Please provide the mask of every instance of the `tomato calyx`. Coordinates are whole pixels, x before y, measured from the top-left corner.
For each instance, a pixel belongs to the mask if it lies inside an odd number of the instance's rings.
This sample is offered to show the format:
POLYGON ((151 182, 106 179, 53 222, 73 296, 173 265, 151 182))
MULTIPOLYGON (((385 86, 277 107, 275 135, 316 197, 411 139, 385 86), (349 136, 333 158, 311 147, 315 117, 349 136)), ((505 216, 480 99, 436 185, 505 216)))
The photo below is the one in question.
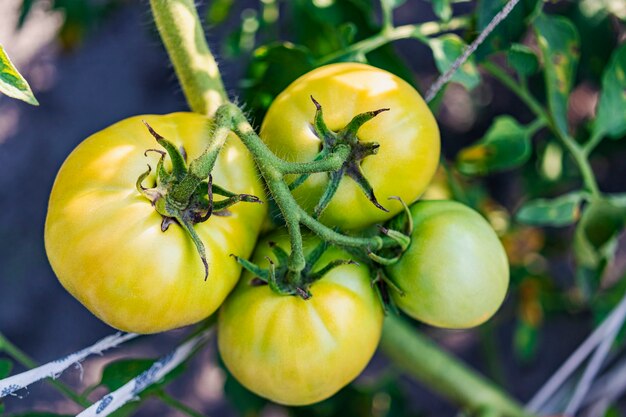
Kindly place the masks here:
MULTIPOLYGON (((323 115, 322 105, 312 96, 310 97, 316 108, 314 123, 310 126, 321 142, 321 149, 314 161, 322 160, 331 154, 336 152, 343 147, 349 148, 349 154, 344 163, 339 170, 329 172, 329 182, 322 196, 314 209, 314 217, 319 218, 334 196, 343 177, 347 176, 353 179, 363 191, 369 200, 378 208, 383 211, 389 211, 379 203, 372 187, 361 169, 361 161, 371 155, 375 155, 380 145, 375 142, 363 142, 358 139, 357 133, 361 126, 381 113, 391 109, 383 108, 358 114, 343 128, 336 132, 329 129, 324 120, 323 115)), ((310 173, 301 175, 288 186, 292 191, 307 180, 310 173)))
POLYGON ((339 266, 349 264, 358 264, 354 260, 348 259, 336 259, 330 262, 321 268, 314 270, 314 268, 324 253, 328 248, 328 243, 323 241, 306 256, 306 263, 304 268, 300 273, 298 282, 293 282, 289 269, 289 254, 282 248, 273 242, 268 242, 277 261, 276 264, 271 258, 265 257, 269 264, 269 268, 264 268, 252 262, 231 254, 242 267, 255 275, 255 279, 251 281, 250 285, 269 285, 270 289, 276 293, 282 295, 291 295, 298 296, 305 300, 311 298, 311 294, 309 290, 310 286, 333 269, 339 266))
POLYGON ((156 179, 154 187, 146 187, 142 185, 152 172, 152 167, 148 164, 148 169, 138 177, 136 184, 137 190, 150 201, 155 210, 162 216, 161 228, 162 232, 166 232, 172 223, 176 223, 181 226, 192 240, 203 263, 206 281, 209 270, 204 244, 194 228, 195 224, 207 221, 212 215, 223 216, 231 215, 227 208, 239 202, 263 203, 258 197, 248 194, 236 194, 213 183, 211 172, 219 148, 212 152, 207 151, 188 165, 184 148, 179 149, 172 143, 156 132, 149 124, 143 121, 149 132, 165 150, 155 149, 148 149, 143 154, 147 156, 148 152, 155 152, 160 155, 156 168, 156 179), (169 172, 165 166, 165 159, 167 155, 170 159, 173 168, 169 172), (214 195, 226 197, 216 201, 214 195))

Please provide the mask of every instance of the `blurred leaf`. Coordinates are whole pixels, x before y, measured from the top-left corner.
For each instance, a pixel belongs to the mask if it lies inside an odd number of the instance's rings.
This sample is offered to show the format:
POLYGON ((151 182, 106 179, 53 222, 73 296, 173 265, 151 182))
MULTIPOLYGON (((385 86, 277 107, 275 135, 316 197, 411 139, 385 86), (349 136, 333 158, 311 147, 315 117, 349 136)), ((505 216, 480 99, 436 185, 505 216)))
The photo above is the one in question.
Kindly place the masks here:
POLYGON ((9 376, 13 366, 13 362, 8 359, 0 359, 0 380, 9 376))
MULTIPOLYGON (((526 21, 543 3, 538 0, 521 0, 511 12, 504 22, 498 25, 493 31, 478 48, 475 54, 477 61, 482 61, 491 54, 500 51, 508 49, 510 43, 518 41, 526 31, 527 26, 526 21)), ((485 29, 490 22, 503 8, 508 2, 508 0, 479 0, 476 7, 477 23, 477 33, 485 29)))
POLYGON ((406 0, 381 0, 381 7, 388 10, 392 10, 401 6, 405 3, 406 3, 406 0))
POLYGON ((533 359, 537 350, 538 334, 538 328, 524 321, 520 321, 515 328, 513 339, 513 344, 515 356, 522 362, 526 363, 533 359))
POLYGON ((213 0, 209 5, 207 10, 206 17, 207 23, 210 25, 218 25, 222 23, 227 19, 231 12, 234 4, 234 0, 213 0))
POLYGON ((356 26, 352 23, 348 22, 343 24, 338 28, 339 36, 340 41, 343 47, 347 47, 353 43, 358 30, 356 26))
MULTIPOLYGON (((132 379, 138 376, 149 369, 154 364, 157 359, 123 359, 107 364, 103 371, 100 384, 107 387, 111 392, 121 387, 132 379)), ((141 393, 142 396, 161 388, 179 376, 185 369, 184 363, 175 368, 164 377, 160 382, 156 383, 149 387, 141 393)))
POLYGON ((452 13, 451 0, 431 0, 431 2, 433 7, 433 11, 438 18, 443 21, 448 21, 452 18, 452 13))
POLYGON ((31 89, 27 82, 14 66, 2 46, 0 44, 0 92, 5 94, 10 97, 18 99, 32 105, 39 105, 31 90, 31 89))
POLYGON ((580 42, 578 33, 574 25, 567 19, 561 16, 550 16, 541 12, 534 21, 538 43, 542 53, 545 72, 545 79, 549 108, 557 128, 563 135, 567 135, 568 131, 567 111, 569 95, 576 75, 576 68, 578 63, 580 42))
POLYGON ((610 201, 613 205, 620 207, 626 207, 626 193, 621 193, 623 194, 614 194, 606 195, 605 198, 610 201))
POLYGON ((255 117, 260 123, 265 112, 275 97, 281 92, 292 82, 300 76, 313 69, 314 65, 310 52, 307 48, 285 42, 260 47, 255 52, 247 71, 246 78, 242 83, 246 103, 256 110, 255 117))
POLYGON ((509 64, 519 75, 526 76, 534 74, 539 69, 539 62, 537 57, 532 49, 522 44, 513 44, 507 53, 507 59, 509 64))
POLYGON ((626 222, 626 208, 617 206, 606 200, 596 200, 591 202, 585 210, 576 230, 574 238, 574 252, 578 267, 576 276, 579 287, 585 297, 589 298, 595 291, 598 286, 606 267, 614 257, 617 244, 617 237, 626 222))
POLYGON ((457 157, 457 167, 459 171, 467 175, 482 175, 492 172, 514 168, 523 165, 531 155, 531 132, 527 127, 519 125, 516 120, 509 116, 499 116, 495 121, 483 138, 474 144, 461 150, 457 157))
POLYGON ((553 199, 540 199, 532 200, 524 204, 517 214, 516 219, 520 222, 533 225, 554 226, 563 226, 571 224, 577 221, 580 215, 580 206, 585 198, 585 194, 580 192, 573 192, 553 199))
POLYGON ((597 116, 594 125, 594 135, 601 134, 605 134, 615 139, 622 137, 626 132, 626 43, 623 43, 613 54, 609 64, 604 73, 602 81, 602 88, 597 110, 597 116))
MULTIPOLYGON (((448 34, 430 40, 429 45, 432 49, 436 65, 438 69, 442 74, 449 70, 457 58, 462 55, 467 45, 458 35, 452 34, 448 34)), ((472 57, 470 57, 456 72, 451 80, 461 84, 470 90, 477 86, 480 82, 480 76, 476 66, 472 57)))

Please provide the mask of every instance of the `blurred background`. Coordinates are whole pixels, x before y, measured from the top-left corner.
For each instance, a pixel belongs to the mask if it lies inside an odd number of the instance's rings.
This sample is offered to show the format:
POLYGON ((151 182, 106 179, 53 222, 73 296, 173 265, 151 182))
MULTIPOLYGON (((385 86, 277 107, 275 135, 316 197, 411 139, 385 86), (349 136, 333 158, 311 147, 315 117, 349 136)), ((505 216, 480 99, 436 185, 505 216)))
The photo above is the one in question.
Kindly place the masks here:
MULTIPOLYGON (((0 333, 40 364, 78 350, 113 332, 64 291, 53 274, 44 252, 43 231, 48 196, 57 171, 71 150, 87 136, 123 118, 139 114, 176 112, 188 108, 151 18, 148 1, 109 0, 1 0, 0 5, 0 43, 28 81, 41 105, 37 108, 0 95, 0 244, 0 333)), ((442 346, 494 380, 522 402, 527 400, 575 349, 624 293, 626 262, 623 233, 614 235, 615 249, 601 272, 591 296, 581 289, 571 244, 575 226, 538 228, 514 222, 514 213, 527 199, 560 195, 580 183, 577 171, 560 144, 545 131, 534 137, 535 145, 526 162, 515 169, 479 177, 465 174, 459 168, 458 152, 483 137, 497 116, 506 114, 525 124, 532 121, 532 114, 513 94, 485 72, 472 88, 453 82, 436 98, 434 106, 441 129, 443 150, 449 169, 442 169, 428 193, 429 198, 454 198, 454 186, 461 187, 472 205, 482 211, 500 234, 510 255, 513 287, 504 306, 494 319, 477 329, 465 331, 439 330, 416 324, 442 346)), ((326 55, 339 47, 333 43, 339 28, 353 29, 357 40, 374 32, 380 23, 379 4, 367 0, 221 1, 200 4, 210 43, 218 58, 228 92, 249 110, 258 126, 271 99, 291 81, 309 69, 310 62, 301 54, 326 55), (306 45, 308 53, 292 48, 293 44, 306 45), (278 39, 292 44, 275 44, 278 39)), ((166 388, 174 397, 206 415, 232 416, 241 415, 373 415, 434 416, 455 415, 454 408, 421 385, 404 378, 379 354, 362 377, 328 403, 317 407, 289 410, 262 402, 237 384, 222 370, 212 345, 195 357, 187 372, 166 388)), ((545 9, 571 18, 581 33, 581 57, 576 85, 570 96, 568 119, 573 129, 583 134, 596 106, 604 67, 624 35, 624 1, 551 1, 545 9)), ((405 39, 367 55, 371 63, 391 70, 425 91, 440 73, 430 47, 413 39, 405 39)), ((98 382, 105 363, 127 357, 155 358, 169 351, 186 334, 186 329, 143 338, 97 358, 87 360, 80 369, 67 371, 62 379, 79 391, 98 382)), ((621 141, 604 141, 590 160, 601 189, 606 192, 626 192, 626 147, 621 141)), ((36 410, 72 415, 82 409, 41 382, 5 402, 7 414, 36 410)), ((397 25, 439 20, 430 1, 410 0, 395 11, 397 25)), ((470 41, 476 34, 476 1, 452 2, 453 16, 469 16, 469 29, 457 32, 470 41)), ((139 416, 174 416, 185 415, 156 400, 149 400, 135 414, 139 416)), ((541 98, 542 80, 540 74, 529 77, 529 88, 541 98)), ((517 41, 532 43, 532 35, 520 28, 517 41)), ((107 392, 100 386, 92 395, 93 400, 107 392)))

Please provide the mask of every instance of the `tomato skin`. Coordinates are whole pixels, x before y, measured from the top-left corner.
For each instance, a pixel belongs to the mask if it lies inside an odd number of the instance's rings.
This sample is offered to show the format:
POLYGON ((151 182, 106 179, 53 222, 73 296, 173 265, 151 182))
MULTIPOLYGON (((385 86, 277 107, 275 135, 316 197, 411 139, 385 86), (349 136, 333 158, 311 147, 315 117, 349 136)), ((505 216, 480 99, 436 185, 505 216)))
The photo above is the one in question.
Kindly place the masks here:
MULTIPOLYGON (((313 296, 306 301, 297 296, 284 296, 273 293, 267 285, 257 286, 250 285, 253 274, 245 271, 239 284, 220 309, 218 325, 218 347, 223 360, 230 372, 246 387, 257 394, 278 403, 288 405, 308 405, 328 398, 359 375, 375 352, 381 334, 383 318, 382 307, 370 284, 369 272, 365 266, 343 265, 332 270, 309 288, 313 296)), ((349 255, 335 248, 330 248, 317 264, 316 269, 323 267, 332 259, 349 259, 349 255)), ((266 255, 276 260, 266 242, 260 242, 253 260, 262 266, 266 255)), ((269 238, 288 251, 289 245, 286 236, 274 235, 269 238)), ((307 247, 311 247, 312 241, 307 241, 307 247)))
MULTIPOLYGON (((402 79, 385 71, 368 65, 356 63, 339 63, 321 67, 306 74, 295 81, 280 94, 271 105, 261 127, 260 136, 275 154, 290 161, 311 161, 320 150, 321 141, 310 128, 316 111, 310 97, 312 96, 323 106, 324 118, 329 128, 336 131, 342 128, 357 114, 382 108, 391 108, 363 125, 358 132, 359 140, 366 142, 377 142, 381 145, 377 154, 364 158, 361 166, 374 191, 379 202, 391 212, 386 213, 374 206, 352 179, 344 177, 336 193, 320 219, 323 223, 345 229, 358 229, 387 220, 402 210, 400 203, 388 201, 388 197, 399 196, 409 204, 419 198, 434 174, 439 161, 440 143, 438 126, 431 112, 417 91, 402 79)), ((294 195, 303 207, 311 211, 318 201, 328 182, 328 173, 314 174, 294 191, 294 195)))
MULTIPOLYGON (((177 223, 172 224, 166 232, 161 231, 161 217, 135 186, 138 177, 151 165, 154 172, 143 184, 153 183, 158 154, 151 152, 144 156, 145 149, 160 148, 141 121, 146 121, 160 134, 179 146, 183 145, 190 160, 200 155, 209 142, 210 120, 201 115, 189 113, 175 113, 167 115, 145 115, 128 118, 90 136, 73 151, 60 169, 51 192, 45 228, 45 247, 52 267, 62 285, 94 314, 113 327, 121 330, 142 333, 154 333, 190 324, 206 318, 216 310, 237 282, 241 268, 230 255, 250 256, 266 211, 264 205, 240 203, 230 208, 232 215, 228 217, 212 216, 207 222, 196 224, 195 229, 205 244, 209 266, 209 278, 204 281, 204 269, 193 242, 177 223)), ((250 155, 235 136, 228 138, 212 174, 215 183, 236 192, 253 194, 263 198, 263 190, 250 155)))
POLYGON ((411 207, 414 228, 411 244, 398 263, 386 269, 393 281, 405 292, 404 297, 393 291, 392 296, 398 307, 411 317, 437 327, 452 328, 467 328, 477 326, 490 318, 502 304, 507 291, 509 280, 509 268, 506 254, 496 234, 487 221, 478 213, 464 205, 453 201, 422 201, 411 207))

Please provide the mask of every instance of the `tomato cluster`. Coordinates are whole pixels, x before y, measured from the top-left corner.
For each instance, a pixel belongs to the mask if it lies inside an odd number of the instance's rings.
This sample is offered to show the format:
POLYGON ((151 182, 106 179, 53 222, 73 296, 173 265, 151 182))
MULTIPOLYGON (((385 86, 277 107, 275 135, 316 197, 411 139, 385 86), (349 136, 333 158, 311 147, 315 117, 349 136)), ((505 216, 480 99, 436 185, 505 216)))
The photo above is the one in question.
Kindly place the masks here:
POLYGON ((360 237, 377 234, 376 223, 387 239, 377 255, 365 247, 345 251, 305 234, 303 253, 307 265, 294 276, 289 251, 295 248, 282 227, 256 242, 266 217, 266 205, 245 203, 265 199, 264 187, 255 166, 254 150, 231 133, 213 162, 206 149, 218 148, 213 120, 197 114, 146 115, 128 118, 88 138, 71 153, 59 172, 51 194, 45 230, 46 249, 51 264, 62 285, 99 318, 118 329, 143 333, 159 332, 200 321, 220 309, 218 324, 218 347, 227 369, 247 388, 280 404, 305 405, 328 398, 356 377, 368 364, 380 340, 386 303, 392 303, 409 316, 435 326, 458 329, 479 325, 493 315, 504 299, 508 284, 508 260, 494 231, 480 214, 452 200, 416 202, 429 184, 439 161, 440 144, 437 125, 425 102, 409 84, 390 73, 367 65, 350 63, 321 67, 296 80, 273 102, 262 125, 260 138, 276 156, 292 162, 318 161, 334 153, 345 158, 338 170, 284 176, 295 201, 319 223, 360 237), (198 167, 207 161, 212 163, 209 178, 197 178, 198 167), (411 205, 408 211, 390 196, 411 205))

